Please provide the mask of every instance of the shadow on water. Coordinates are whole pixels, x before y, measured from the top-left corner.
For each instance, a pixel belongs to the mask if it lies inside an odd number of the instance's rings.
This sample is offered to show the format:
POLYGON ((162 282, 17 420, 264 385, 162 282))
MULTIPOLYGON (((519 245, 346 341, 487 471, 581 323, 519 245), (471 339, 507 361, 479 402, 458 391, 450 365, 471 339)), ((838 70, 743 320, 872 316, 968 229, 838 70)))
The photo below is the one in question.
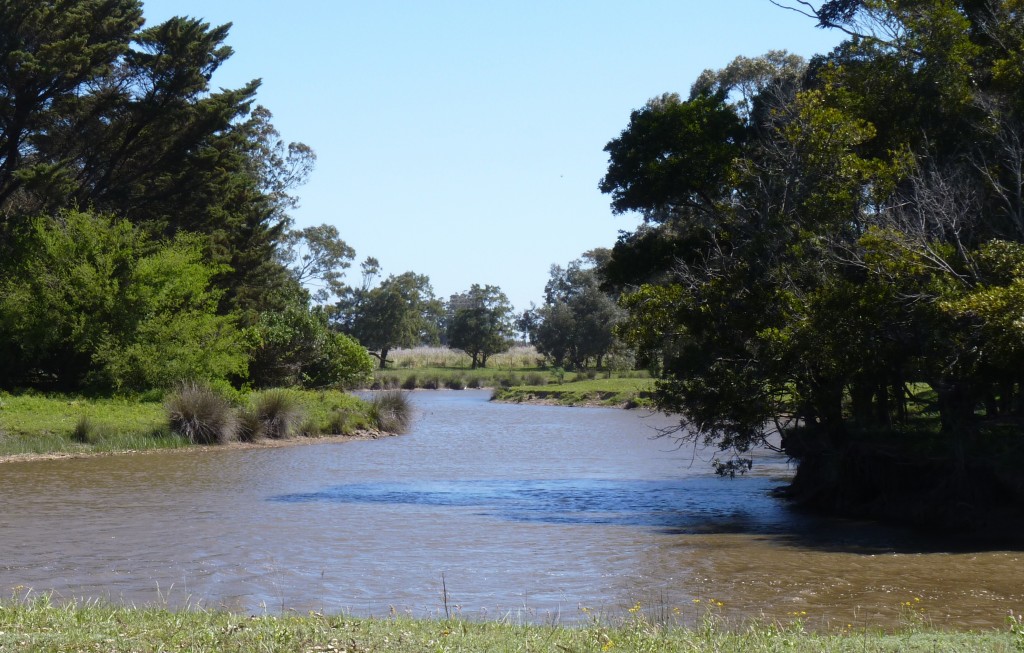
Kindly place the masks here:
POLYGON ((270 498, 271 502, 294 503, 374 504, 413 507, 447 508, 505 521, 520 523, 641 528, 668 535, 747 535, 782 545, 834 552, 873 555, 884 553, 928 553, 1006 550, 1005 543, 991 545, 972 539, 932 538, 911 530, 853 520, 829 518, 802 511, 769 494, 778 481, 770 478, 735 479, 702 478, 681 480, 618 480, 596 479, 525 480, 470 480, 358 483, 337 485, 315 492, 278 495, 270 498))

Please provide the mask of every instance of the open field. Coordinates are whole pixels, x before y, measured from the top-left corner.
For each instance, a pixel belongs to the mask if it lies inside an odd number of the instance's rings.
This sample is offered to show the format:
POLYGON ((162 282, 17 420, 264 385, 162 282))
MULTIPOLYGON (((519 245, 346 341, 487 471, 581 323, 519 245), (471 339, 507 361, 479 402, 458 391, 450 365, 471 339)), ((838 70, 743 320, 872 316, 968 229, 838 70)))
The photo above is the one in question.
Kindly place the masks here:
POLYGON ((817 632, 808 632, 799 618, 787 623, 754 622, 738 625, 726 624, 710 611, 693 627, 682 627, 632 608, 628 617, 607 623, 595 615, 584 625, 575 627, 523 625, 511 618, 500 621, 476 622, 458 619, 418 620, 396 615, 380 620, 321 615, 253 616, 198 610, 175 612, 155 608, 137 609, 92 604, 58 606, 45 598, 29 601, 9 601, 0 605, 0 651, 90 651, 112 653, 145 651, 242 652, 442 652, 519 651, 560 653, 573 652, 722 652, 766 653, 775 651, 810 652, 971 652, 1006 653, 1024 650, 1024 636, 1018 626, 1001 631, 959 633, 934 630, 914 622, 893 633, 843 625, 817 632))

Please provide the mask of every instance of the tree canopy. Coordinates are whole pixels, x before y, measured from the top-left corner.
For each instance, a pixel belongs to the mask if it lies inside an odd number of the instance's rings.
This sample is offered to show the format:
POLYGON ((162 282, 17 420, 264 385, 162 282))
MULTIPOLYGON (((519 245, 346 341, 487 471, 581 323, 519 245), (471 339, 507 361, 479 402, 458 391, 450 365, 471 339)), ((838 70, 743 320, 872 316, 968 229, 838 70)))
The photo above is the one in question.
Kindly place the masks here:
MULTIPOLYGON (((441 302, 436 299, 428 277, 410 272, 391 275, 375 287, 349 288, 333 310, 334 322, 341 331, 356 338, 378 358, 380 368, 385 369, 388 354, 392 349, 413 346, 438 340, 437 330, 442 308, 441 302)), ((378 271, 376 259, 369 259, 363 266, 369 283, 378 271)))
POLYGON ((512 317, 512 307, 506 295, 497 286, 473 284, 468 291, 451 296, 447 304, 446 335, 449 346, 465 351, 471 358, 471 368, 486 367, 487 357, 507 350, 511 344, 513 328, 512 317))
POLYGON ((288 212, 298 204, 291 191, 306 180, 316 159, 311 147, 285 141, 273 126, 270 110, 255 104, 258 79, 231 90, 213 86, 213 77, 233 52, 227 41, 230 25, 213 26, 198 19, 177 16, 155 25, 145 25, 140 0, 7 0, 0 3, 0 260, 0 386, 128 391, 167 386, 185 379, 308 385, 348 384, 366 376, 366 366, 351 339, 329 331, 324 314, 310 308, 310 285, 321 303, 341 292, 343 274, 354 254, 333 226, 292 230, 288 212))
MULTIPOLYGON (((976 505, 980 496, 1021 505, 1024 493, 997 426, 1024 418, 1023 333, 1020 322, 1024 230, 1021 223, 1023 103, 1018 80, 1024 42, 1017 3, 879 1, 790 4, 851 36, 831 53, 806 63, 778 51, 702 74, 688 99, 663 94, 632 114, 627 128, 608 144, 609 170, 600 185, 616 211, 640 211, 646 224, 620 238, 605 269, 607 286, 621 291, 629 317, 619 331, 637 350, 650 352, 659 373, 658 406, 685 417, 677 435, 716 444, 737 457, 754 445, 779 446, 801 461, 795 488, 846 507, 885 504, 890 492, 976 505), (898 479, 897 460, 918 462, 926 449, 931 456, 929 480, 916 489, 898 479), (910 404, 933 392, 939 439, 924 434, 910 404), (874 440, 891 433, 884 451, 874 440), (877 469, 877 478, 855 470, 877 469)), ((719 461, 719 469, 730 474, 744 465, 742 457, 719 461)))

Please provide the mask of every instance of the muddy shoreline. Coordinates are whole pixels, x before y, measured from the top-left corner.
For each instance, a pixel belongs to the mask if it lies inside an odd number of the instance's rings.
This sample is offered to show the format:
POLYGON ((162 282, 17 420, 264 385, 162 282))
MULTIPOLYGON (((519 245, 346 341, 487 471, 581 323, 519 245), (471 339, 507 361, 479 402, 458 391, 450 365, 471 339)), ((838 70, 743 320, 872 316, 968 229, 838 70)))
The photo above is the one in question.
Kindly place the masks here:
POLYGON ((223 444, 203 445, 188 445, 176 448, 129 449, 113 451, 96 451, 37 453, 15 454, 0 456, 0 464, 6 463, 27 462, 132 455, 140 455, 172 451, 190 451, 194 452, 232 450, 267 449, 313 444, 374 440, 397 435, 370 430, 364 430, 352 434, 344 435, 326 435, 314 437, 298 436, 281 439, 267 439, 254 442, 232 442, 223 444))

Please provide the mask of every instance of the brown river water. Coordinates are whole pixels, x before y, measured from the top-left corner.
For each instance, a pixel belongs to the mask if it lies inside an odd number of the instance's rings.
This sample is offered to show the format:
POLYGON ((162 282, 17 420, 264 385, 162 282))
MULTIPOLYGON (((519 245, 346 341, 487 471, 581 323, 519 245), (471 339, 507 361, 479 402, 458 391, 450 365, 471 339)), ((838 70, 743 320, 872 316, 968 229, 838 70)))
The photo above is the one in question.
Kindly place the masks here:
POLYGON ((445 608, 464 617, 542 622, 574 622, 600 614, 620 617, 637 604, 650 617, 693 622, 710 609, 729 617, 801 618, 809 627, 894 626, 917 618, 945 628, 1004 627, 1007 612, 1024 610, 1024 567, 1021 552, 945 546, 900 530, 803 514, 767 493, 793 474, 785 458, 763 452, 748 475, 734 479, 716 478, 709 463, 714 454, 651 437, 671 419, 638 411, 494 404, 486 391, 414 392, 415 421, 408 435, 388 439, 266 449, 185 451, 0 464, 0 589, 7 597, 50 593, 57 599, 99 599, 138 605, 223 608, 244 612, 318 611, 383 616, 395 611, 419 617, 445 616, 445 608))

